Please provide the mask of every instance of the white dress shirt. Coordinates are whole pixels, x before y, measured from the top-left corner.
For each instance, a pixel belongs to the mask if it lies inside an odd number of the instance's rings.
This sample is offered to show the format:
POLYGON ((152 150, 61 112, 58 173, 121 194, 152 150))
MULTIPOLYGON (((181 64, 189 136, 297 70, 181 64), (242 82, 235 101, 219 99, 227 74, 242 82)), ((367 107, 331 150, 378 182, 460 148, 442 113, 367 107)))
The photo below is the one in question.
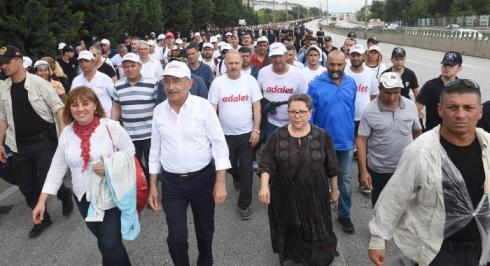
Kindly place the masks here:
MULTIPOLYGON (((80 146, 81 140, 75 133, 73 129, 73 122, 64 128, 59 138, 58 145, 50 166, 42 191, 44 193, 56 195, 63 181, 67 169, 70 168, 72 179, 73 192, 80 202, 85 193, 87 201, 91 201, 92 171, 90 165, 84 173, 82 170, 84 162, 81 156, 81 148, 80 146)), ((113 142, 116 149, 122 151, 126 151, 129 155, 134 156, 135 150, 134 146, 128 134, 118 122, 106 118, 102 118, 99 125, 92 134, 90 140, 90 159, 92 162, 100 160, 101 156, 107 157, 113 153, 113 142), (113 140, 112 143, 107 128, 108 127, 113 140)))
POLYGON ((154 111, 152 130, 151 145, 149 160, 149 171, 152 175, 160 173, 162 165, 166 172, 181 174, 198 171, 206 166, 214 159, 216 170, 221 170, 231 168, 229 157, 228 147, 219 120, 215 111, 211 104, 205 99, 189 94, 188 97, 178 113, 171 109, 167 99, 157 106, 154 111))

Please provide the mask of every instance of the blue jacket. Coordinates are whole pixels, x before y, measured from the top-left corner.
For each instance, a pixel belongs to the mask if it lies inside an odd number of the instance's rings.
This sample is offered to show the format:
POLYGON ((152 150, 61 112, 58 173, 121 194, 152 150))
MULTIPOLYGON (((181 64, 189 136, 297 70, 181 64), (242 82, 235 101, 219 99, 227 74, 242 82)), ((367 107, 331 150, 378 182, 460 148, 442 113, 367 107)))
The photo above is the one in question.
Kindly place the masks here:
POLYGON ((352 150, 354 147, 354 120, 356 92, 356 85, 354 80, 350 77, 344 74, 339 86, 331 78, 327 72, 324 72, 311 82, 307 93, 313 98, 313 109, 311 118, 311 122, 328 132, 331 136, 334 142, 336 150, 352 150))

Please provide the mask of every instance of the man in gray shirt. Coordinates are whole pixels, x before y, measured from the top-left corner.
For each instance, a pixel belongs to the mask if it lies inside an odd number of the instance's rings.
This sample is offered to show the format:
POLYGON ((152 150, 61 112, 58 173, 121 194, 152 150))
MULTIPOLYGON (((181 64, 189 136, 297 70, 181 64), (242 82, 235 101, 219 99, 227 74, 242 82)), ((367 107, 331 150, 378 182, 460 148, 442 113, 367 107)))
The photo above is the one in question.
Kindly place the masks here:
POLYGON ((372 205, 374 206, 382 190, 395 171, 399 160, 405 147, 421 134, 421 128, 416 107, 413 102, 401 96, 401 90, 403 86, 402 80, 398 73, 394 72, 386 72, 381 75, 379 81, 379 96, 366 107, 362 115, 359 127, 357 140, 358 154, 358 160, 362 185, 372 189, 372 205))

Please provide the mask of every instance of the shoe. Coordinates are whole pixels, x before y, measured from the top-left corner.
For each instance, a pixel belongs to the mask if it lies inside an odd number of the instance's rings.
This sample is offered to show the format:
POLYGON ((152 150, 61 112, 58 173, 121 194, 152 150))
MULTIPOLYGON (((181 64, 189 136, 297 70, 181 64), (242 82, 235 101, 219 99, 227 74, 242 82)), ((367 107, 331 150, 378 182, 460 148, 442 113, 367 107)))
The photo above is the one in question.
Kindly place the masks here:
POLYGON ((239 207, 240 215, 242 220, 247 220, 251 219, 252 214, 251 211, 250 207, 248 207, 244 210, 243 210, 240 208, 239 207))
POLYGON ((355 229, 353 224, 350 218, 338 218, 338 221, 342 227, 342 230, 347 233, 352 234, 354 233, 355 229))
POLYGON ((70 215, 73 211, 74 206, 73 204, 72 197, 73 193, 71 189, 70 188, 66 188, 66 190, 60 198, 60 199, 62 202, 62 215, 65 216, 65 217, 70 215))
POLYGON ((359 183, 359 187, 358 187, 360 192, 364 194, 369 195, 372 193, 372 190, 368 188, 366 188, 360 184, 359 183))
POLYGON ((258 165, 257 161, 254 161, 253 164, 253 171, 257 171, 258 169, 258 165))
POLYGON ((34 226, 29 233, 29 238, 35 238, 41 235, 43 231, 52 225, 52 222, 50 218, 46 218, 45 216, 45 219, 39 224, 34 225, 34 226))
POLYGON ((11 209, 13 205, 9 205, 5 206, 0 206, 0 214, 5 214, 9 213, 9 212, 11 209))

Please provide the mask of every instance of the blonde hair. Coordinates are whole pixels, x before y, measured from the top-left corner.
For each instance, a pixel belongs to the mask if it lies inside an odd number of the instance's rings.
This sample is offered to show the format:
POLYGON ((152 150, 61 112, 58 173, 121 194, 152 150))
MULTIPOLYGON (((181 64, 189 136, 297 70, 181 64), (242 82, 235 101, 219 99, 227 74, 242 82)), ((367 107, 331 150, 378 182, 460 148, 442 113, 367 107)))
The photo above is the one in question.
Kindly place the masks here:
POLYGON ((52 57, 46 56, 44 57, 42 57, 41 60, 47 61, 49 65, 54 74, 57 78, 67 78, 63 70, 57 61, 55 61, 52 57))

